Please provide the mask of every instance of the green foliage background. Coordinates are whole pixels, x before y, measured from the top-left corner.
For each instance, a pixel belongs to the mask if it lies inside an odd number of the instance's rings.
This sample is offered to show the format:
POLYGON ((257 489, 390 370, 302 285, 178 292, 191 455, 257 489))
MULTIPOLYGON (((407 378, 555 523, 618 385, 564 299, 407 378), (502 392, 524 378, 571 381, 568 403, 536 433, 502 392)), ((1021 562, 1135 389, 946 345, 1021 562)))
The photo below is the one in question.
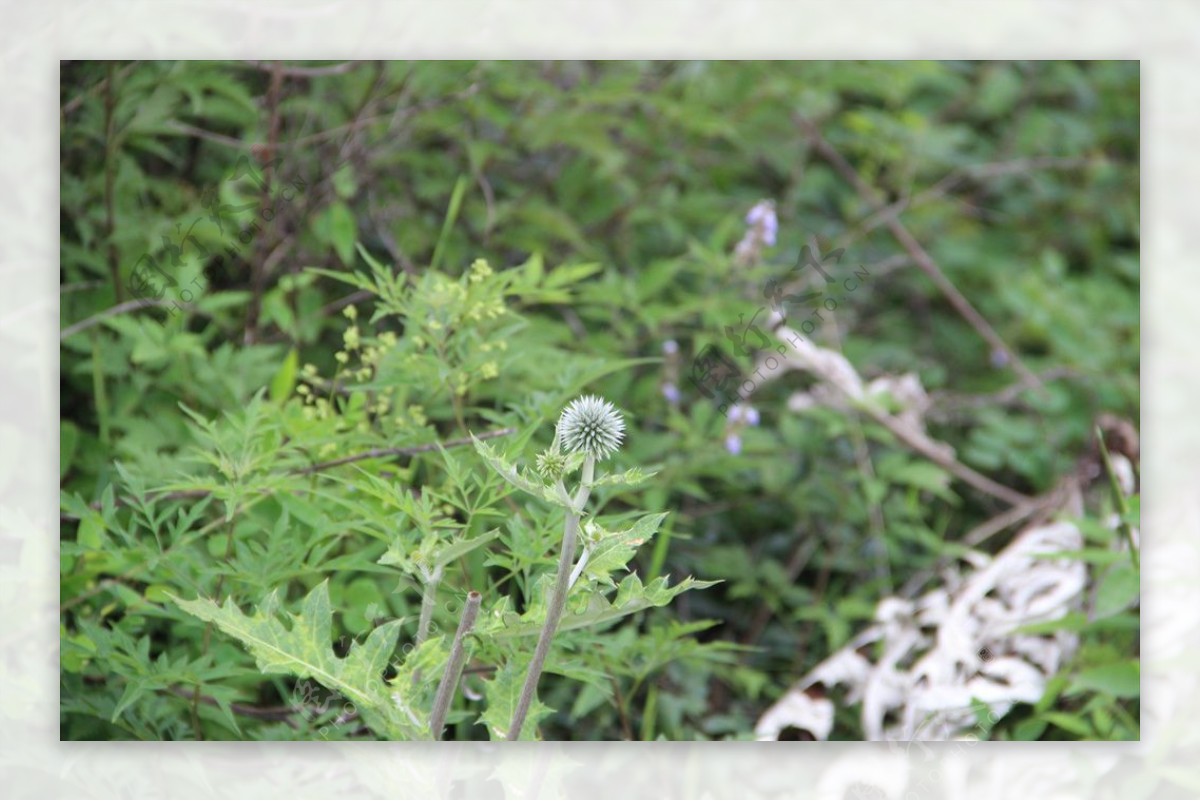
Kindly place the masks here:
MULTIPOLYGON (((324 690, 296 715, 297 682, 289 675, 259 672, 254 656, 171 601, 211 597, 298 613, 317 588, 327 591, 339 657, 385 624, 410 641, 421 590, 400 568, 409 550, 500 532, 456 560, 435 621, 453 632, 454 605, 472 587, 520 612, 553 564, 555 531, 544 505, 504 493, 471 448, 436 450, 473 432, 515 429, 492 444, 527 461, 547 442, 559 408, 584 390, 613 399, 632 429, 616 465, 659 471, 639 487, 601 492, 611 522, 628 524, 637 510, 669 512, 655 538, 628 559, 641 584, 689 576, 722 582, 564 639, 563 655, 542 686, 544 739, 747 738, 759 713, 809 667, 845 643, 881 598, 956 554, 963 533, 1004 508, 906 450, 886 431, 836 411, 788 412, 786 398, 804 383, 794 375, 766 385, 753 399, 763 423, 741 431, 741 453, 726 449, 727 422, 686 377, 692 359, 713 344, 751 370, 726 337, 764 307, 763 284, 791 268, 803 244, 838 245, 873 277, 838 308, 836 342, 864 377, 914 371, 934 397, 933 430, 969 466, 1029 496, 1049 491, 1087 450, 1097 414, 1139 419, 1139 76, 1136 62, 621 62, 471 62, 272 65, 222 62, 63 63, 61 76, 62 738, 303 739, 381 736, 387 724, 342 720, 324 690), (900 203, 903 223, 1029 368, 1046 376, 1046 393, 1002 392, 1017 380, 897 244, 874 207, 808 146, 801 118, 812 121, 886 203, 900 203), (779 240, 754 267, 733 263, 746 211, 764 197, 776 201, 779 240), (679 405, 663 397, 666 341, 680 343, 679 405), (431 448, 304 472, 370 449, 431 448), (862 472, 855 437, 868 443, 875 475, 862 472), (143 306, 147 275, 162 299, 143 306), (883 512, 886 529, 872 532, 872 506, 883 512), (407 489, 416 487, 432 506, 413 506, 407 489)), ((1037 707, 1021 707, 990 731, 994 739, 1137 738, 1137 615, 1126 578, 1114 581, 1098 566, 1109 626, 1075 622, 1084 638, 1078 657, 1037 707)), ((479 683, 497 702, 518 677, 494 668, 512 653, 480 646, 479 683)), ((487 738, 483 709, 460 698, 452 736, 487 738)), ((1112 506, 1103 484, 1088 500, 1095 517, 1112 506)), ((848 713, 833 736, 861 736, 848 713)))

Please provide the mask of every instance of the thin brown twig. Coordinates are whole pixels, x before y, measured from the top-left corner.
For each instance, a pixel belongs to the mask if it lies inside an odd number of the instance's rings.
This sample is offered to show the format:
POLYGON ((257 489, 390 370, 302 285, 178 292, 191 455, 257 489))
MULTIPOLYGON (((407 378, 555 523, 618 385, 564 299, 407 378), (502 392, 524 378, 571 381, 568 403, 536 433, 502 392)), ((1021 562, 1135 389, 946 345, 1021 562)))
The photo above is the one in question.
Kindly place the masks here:
MULTIPOLYGON (((929 417, 939 420, 949 420, 972 409, 1011 405, 1019 400, 1021 394, 1033 387, 1024 380, 1018 380, 996 392, 976 395, 952 393, 947 392, 931 393, 931 405, 929 417)), ((1084 374, 1074 368, 1060 366, 1041 371, 1036 375, 1045 384, 1068 378, 1081 378, 1084 374)))
MULTIPOLYGON (((915 430, 888 412, 856 396, 839 381, 822 372, 797 363, 795 368, 815 373, 848 401, 852 408, 868 414, 871 418, 889 430, 900 442, 941 467, 959 479, 983 492, 1013 505, 1027 503, 1030 498, 981 474, 954 458, 953 451, 948 445, 935 441, 923 431, 915 430)), ((780 341, 793 343, 804 340, 796 332, 784 325, 782 321, 772 328, 772 332, 780 341)))
POLYGON ((609 673, 608 678, 613 689, 623 735, 626 741, 633 741, 634 737, 631 725, 626 708, 626 703, 618 681, 615 676, 609 673))
POLYGON ((322 317, 331 315, 350 305, 364 301, 374 297, 375 293, 369 290, 358 290, 350 294, 328 303, 322 307, 319 313, 322 317))
POLYGON ((283 65, 277 62, 269 62, 253 60, 246 60, 235 64, 235 66, 243 66, 289 77, 307 78, 340 75, 348 73, 363 63, 358 61, 349 61, 331 65, 311 66, 283 65))
MULTIPOLYGON (((271 206, 271 188, 274 175, 272 164, 278 145, 280 125, 280 103, 283 80, 282 64, 275 62, 267 92, 266 105, 268 117, 266 150, 263 156, 264 165, 261 186, 261 208, 265 209, 271 206)), ((251 299, 248 306, 244 337, 245 344, 255 344, 259 335, 259 320, 270 269, 274 266, 265 257, 267 245, 264 237, 255 242, 255 251, 251 259, 251 299)))
POLYGON ((952 171, 927 189, 920 192, 913 198, 913 205, 946 194, 968 179, 980 180, 984 179, 1029 173, 1037 170, 1054 169, 1068 170, 1091 165, 1097 163, 1095 159, 1084 157, 1030 157, 970 165, 952 171))
POLYGON ((898 421, 891 415, 868 404, 860 404, 859 407, 866 411, 874 420, 887 428, 904 444, 966 483, 983 492, 1013 505, 1019 505, 1027 503, 1031 500, 1028 496, 1001 484, 974 470, 956 459, 926 435, 918 434, 898 421))
POLYGON ((110 82, 114 77, 118 80, 122 79, 138 65, 140 61, 133 61, 115 73, 115 76, 111 73, 92 87, 84 90, 62 106, 60 113, 64 118, 80 107, 88 97, 100 91, 106 91, 110 82))
MULTIPOLYGON (((1067 476, 1052 489, 1024 503, 1016 505, 974 527, 961 538, 961 544, 968 548, 975 549, 1000 532, 1027 521, 1031 525, 1035 525, 1066 505, 1072 494, 1078 492, 1077 483, 1072 476, 1067 476)), ((901 597, 910 598, 927 582, 935 577, 948 564, 948 560, 943 556, 935 567, 920 571, 907 580, 899 593, 901 597)))
MULTIPOLYGON (((820 544, 820 540, 817 536, 798 537, 796 544, 785 568, 786 584, 793 584, 806 566, 820 544)), ((771 618, 774 611, 765 597, 761 602, 746 633, 741 639, 742 645, 753 646, 758 642, 771 618)), ((744 664, 753 652, 747 651, 739 658, 744 664)))
POLYGON ((1072 169, 1097 163, 1093 159, 1075 158, 1041 157, 992 162, 969 165, 951 171, 928 188, 914 194, 908 189, 894 202, 872 211, 849 232, 834 244, 830 250, 843 249, 872 231, 905 212, 947 195, 960 184, 969 179, 980 180, 1011 175, 1018 175, 1044 169, 1072 169))
POLYGON ((115 240, 115 187, 117 150, 116 145, 116 127, 115 114, 116 98, 114 87, 116 80, 114 66, 110 63, 104 89, 105 156, 104 165, 104 193, 105 229, 109 269, 116 301, 119 305, 124 299, 120 279, 119 256, 115 240))
POLYGON ((1061 488, 1056 488, 1025 503, 1016 505, 972 528, 962 539, 962 543, 968 547, 975 548, 994 535, 1060 503, 1062 492, 1061 488))
MULTIPOLYGON (((290 717, 301 712, 303 708, 293 707, 258 707, 233 701, 228 707, 236 714, 256 719, 277 722, 284 722, 294 729, 299 728, 290 717)), ((171 694, 191 700, 192 691, 177 687, 172 687, 167 689, 171 694)), ((211 696, 201 695, 198 702, 208 706, 219 707, 219 702, 211 696)))
MULTIPOLYGON (((920 269, 926 274, 956 311, 994 350, 1008 356, 1015 371, 1034 387, 1042 387, 1038 377, 1025 366, 1018 356, 948 278, 929 254, 912 235, 895 214, 884 214, 882 221, 920 269)), ((803 128, 813 149, 847 181, 867 203, 874 207, 882 207, 877 191, 867 184, 854 167, 821 134, 815 125, 802 115, 796 115, 797 124, 803 128)))
POLYGON ((105 282, 101 280, 89 280, 70 284, 60 285, 59 291, 61 295, 98 288, 103 286, 105 282))
POLYGON ((60 342, 65 340, 75 334, 88 329, 108 318, 146 307, 163 307, 171 305, 173 301, 146 299, 135 299, 120 303, 73 324, 64 329, 60 333, 60 342))
POLYGON ((214 132, 189 124, 173 120, 168 122, 166 127, 183 135, 194 137, 239 150, 249 150, 249 144, 245 140, 214 132))
MULTIPOLYGON (((400 448, 388 448, 376 449, 292 471, 296 475, 306 475, 323 470, 363 460, 396 456, 408 456, 433 451, 440 447, 447 448, 472 444, 472 437, 463 437, 450 440, 400 448)), ((516 432, 516 428, 508 427, 475 435, 474 439, 485 440, 505 436, 516 432)))

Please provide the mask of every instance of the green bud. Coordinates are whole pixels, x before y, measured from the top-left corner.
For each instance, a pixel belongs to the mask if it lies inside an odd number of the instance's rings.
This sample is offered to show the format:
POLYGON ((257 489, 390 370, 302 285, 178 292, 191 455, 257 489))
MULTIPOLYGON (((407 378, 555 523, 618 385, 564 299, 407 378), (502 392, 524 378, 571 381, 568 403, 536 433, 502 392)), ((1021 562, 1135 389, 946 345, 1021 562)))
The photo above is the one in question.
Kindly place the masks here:
POLYGON ((567 455, 555 450, 545 450, 536 457, 536 470, 542 478, 549 481, 557 481, 566 472, 568 459, 567 455))

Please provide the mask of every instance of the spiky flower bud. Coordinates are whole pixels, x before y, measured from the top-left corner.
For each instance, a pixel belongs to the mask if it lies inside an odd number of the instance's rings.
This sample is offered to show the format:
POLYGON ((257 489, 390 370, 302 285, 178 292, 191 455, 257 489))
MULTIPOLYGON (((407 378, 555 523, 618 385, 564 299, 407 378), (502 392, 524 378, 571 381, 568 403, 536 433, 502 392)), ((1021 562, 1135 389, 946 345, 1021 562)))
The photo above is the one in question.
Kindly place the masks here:
POLYGON ((567 467, 568 456, 555 450, 547 450, 540 453, 536 458, 536 468, 540 476, 546 480, 555 481, 562 477, 567 467))
POLYGON ((584 396, 571 402, 561 414, 557 429, 561 444, 569 452, 582 452, 601 460, 618 450, 624 437, 625 424, 620 414, 611 403, 597 396, 584 396))

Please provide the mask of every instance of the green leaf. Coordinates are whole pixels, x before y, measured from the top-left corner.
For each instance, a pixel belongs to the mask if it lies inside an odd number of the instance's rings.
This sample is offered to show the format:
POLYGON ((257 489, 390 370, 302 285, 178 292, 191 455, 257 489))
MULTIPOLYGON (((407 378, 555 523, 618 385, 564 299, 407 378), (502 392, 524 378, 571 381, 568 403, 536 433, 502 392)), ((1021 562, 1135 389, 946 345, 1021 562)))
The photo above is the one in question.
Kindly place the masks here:
POLYGON ((330 205, 328 212, 328 229, 330 241, 342 263, 348 267, 353 266, 354 262, 355 243, 357 236, 357 227, 353 216, 349 208, 346 204, 339 201, 330 205))
MULTIPOLYGON (((620 583, 614 600, 610 601, 598 593, 588 593, 590 598, 584 611, 563 615, 558 628, 558 633, 585 628, 602 628, 624 617, 649 608, 664 606, 680 593, 692 589, 702 589, 716 585, 720 581, 698 581, 690 577, 673 586, 668 586, 666 575, 644 586, 636 574, 630 574, 620 583)), ((497 638, 534 636, 540 633, 544 609, 538 608, 513 622, 501 617, 492 619, 486 632, 497 638)))
POLYGON ((1076 716, 1065 713, 1061 713, 1053 712, 1044 714, 1044 719, 1048 722, 1083 739, 1089 739, 1093 737, 1094 733, 1090 727, 1076 716))
POLYGON ((431 570, 451 563, 460 557, 496 539, 500 534, 500 529, 494 529, 474 538, 452 541, 433 551, 432 555, 427 557, 429 562, 415 561, 416 551, 401 538, 394 540, 386 552, 378 560, 379 564, 397 567, 406 572, 416 572, 418 564, 422 570, 431 570))
POLYGON ((114 708, 110 719, 113 723, 119 718, 124 710, 144 695, 149 688, 150 682, 144 677, 136 677, 128 680, 124 692, 114 708))
POLYGON ((1083 612, 1069 612, 1061 618, 1053 620, 1027 624, 1016 629, 1015 633, 1028 634, 1052 634, 1058 631, 1079 631, 1089 624, 1087 617, 1083 612))
POLYGON ((459 558, 497 538, 501 532, 500 528, 495 528, 475 538, 454 541, 436 551, 433 558, 435 566, 444 566, 453 562, 459 558))
POLYGON ((1026 741, 1034 741, 1038 739, 1047 727, 1047 721, 1037 718, 1032 718, 1020 722, 1013 727, 1013 740, 1026 741))
POLYGON ((99 514, 89 514, 81 520, 77 536, 77 541, 79 545, 89 550, 99 550, 103 549, 105 526, 103 520, 99 514))
POLYGON ((65 476, 71 466, 79 440, 79 428, 69 421, 60 421, 60 479, 65 476))
POLYGON ((599 478, 592 482, 591 486, 596 487, 616 485, 627 485, 631 486, 639 484, 658 473, 658 471, 647 472, 635 467, 621 473, 610 474, 599 478))
POLYGON ((468 182, 467 176, 460 176, 455 184, 443 226, 430 263, 430 270, 436 270, 441 261, 445 246, 458 215, 468 182))
POLYGON ((589 533, 598 537, 598 542, 592 547, 588 561, 584 569, 584 575, 610 587, 616 586, 611 577, 612 572, 625 568, 634 556, 638 548, 654 536, 667 514, 665 513, 643 516, 630 528, 617 532, 610 532, 591 522, 585 524, 589 533))
POLYGON ((1134 528, 1140 528, 1140 495, 1134 495, 1127 498, 1126 502, 1127 506, 1126 510, 1122 515, 1122 521, 1134 528))
POLYGON ((1140 663, 1136 660, 1129 660, 1094 667, 1080 671, 1074 678, 1068 694, 1073 695, 1088 691, 1099 692, 1119 698, 1135 698, 1140 696, 1140 663))
POLYGON ((487 443, 480 440, 471 434, 476 450, 489 466, 510 484, 515 487, 536 497, 542 498, 561 506, 561 502, 552 488, 548 487, 539 479, 526 471, 518 471, 517 467, 502 456, 487 443))
POLYGON ((931 492, 931 493, 948 501, 955 501, 956 497, 950 488, 950 476, 946 471, 932 464, 923 462, 910 462, 891 471, 888 476, 893 481, 931 492))
POLYGON ((295 387, 299 363, 298 350, 292 347, 272 380, 270 388, 270 398, 275 404, 282 405, 290 396, 295 387))
POLYGON ((1140 572, 1127 562, 1115 566, 1104 575, 1097 589, 1095 605, 1095 617, 1100 618, 1109 617, 1125 610, 1137 600, 1140 592, 1140 572))
POLYGON ((354 169, 351 164, 345 164, 332 175, 331 181, 338 197, 344 199, 352 198, 358 189, 358 183, 356 179, 354 169))
MULTIPOLYGON (((479 719, 487 728, 490 737, 494 740, 505 740, 520 696, 526 670, 524 665, 511 661, 498 671, 492 681, 484 682, 484 692, 487 707, 479 719)), ((536 731, 538 723, 554 711, 535 697, 527 713, 519 739, 523 740, 536 739, 536 731)))
POLYGON ((554 289, 561 288, 577 283, 601 271, 603 265, 596 263, 584 263, 572 265, 562 265, 556 268, 546 276, 545 287, 554 289))

